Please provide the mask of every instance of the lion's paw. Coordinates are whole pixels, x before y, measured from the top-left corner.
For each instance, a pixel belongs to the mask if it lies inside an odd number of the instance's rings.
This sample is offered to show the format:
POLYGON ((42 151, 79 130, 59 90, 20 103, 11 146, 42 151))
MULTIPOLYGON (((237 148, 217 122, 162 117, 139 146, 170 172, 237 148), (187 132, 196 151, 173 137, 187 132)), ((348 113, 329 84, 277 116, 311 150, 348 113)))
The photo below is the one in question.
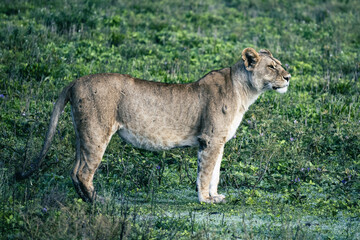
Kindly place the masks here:
POLYGON ((211 196, 201 199, 200 198, 200 202, 209 203, 226 203, 225 196, 220 194, 220 195, 211 196))
POLYGON ((211 202, 216 203, 226 203, 225 196, 221 194, 213 196, 211 196, 211 197, 213 201, 211 202))

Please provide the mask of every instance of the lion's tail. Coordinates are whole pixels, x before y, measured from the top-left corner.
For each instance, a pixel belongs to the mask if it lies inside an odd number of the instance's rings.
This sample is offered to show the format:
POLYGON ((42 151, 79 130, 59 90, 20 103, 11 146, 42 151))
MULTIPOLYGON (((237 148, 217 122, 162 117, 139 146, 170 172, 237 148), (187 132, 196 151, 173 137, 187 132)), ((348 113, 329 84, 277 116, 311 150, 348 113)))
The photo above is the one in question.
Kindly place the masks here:
POLYGON ((25 179, 29 177, 35 172, 39 169, 50 147, 52 141, 55 134, 59 118, 70 98, 69 90, 70 90, 74 83, 74 82, 64 88, 54 106, 50 120, 50 123, 48 129, 40 155, 39 155, 31 165, 31 169, 25 172, 23 171, 19 171, 15 173, 15 177, 17 180, 21 180, 25 179))

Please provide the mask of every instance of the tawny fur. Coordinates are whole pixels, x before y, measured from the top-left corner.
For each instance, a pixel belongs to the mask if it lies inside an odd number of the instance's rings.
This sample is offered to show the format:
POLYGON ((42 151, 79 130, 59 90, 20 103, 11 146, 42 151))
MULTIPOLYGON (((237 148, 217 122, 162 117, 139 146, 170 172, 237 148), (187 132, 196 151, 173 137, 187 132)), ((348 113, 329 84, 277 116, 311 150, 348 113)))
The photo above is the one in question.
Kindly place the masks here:
POLYGON ((85 76, 76 80, 64 89, 54 107, 49 128, 44 145, 39 157, 29 172, 22 174, 18 174, 18 178, 24 178, 28 176, 38 168, 43 160, 53 138, 58 119, 67 102, 71 102, 71 109, 76 136, 76 163, 71 175, 73 182, 78 193, 85 201, 92 201, 97 197, 93 185, 93 176, 100 163, 107 146, 113 134, 118 133, 121 138, 137 147, 152 150, 165 150, 177 147, 190 146, 198 146, 198 176, 197 181, 198 197, 200 202, 216 203, 224 201, 225 195, 218 195, 217 188, 219 182, 220 168, 224 145, 228 141, 234 136, 243 116, 249 107, 264 91, 273 89, 279 92, 286 92, 290 77, 289 73, 282 68, 280 61, 274 58, 268 50, 261 50, 258 54, 253 48, 246 48, 242 53, 242 59, 232 67, 210 72, 196 82, 185 84, 169 84, 147 81, 120 74, 98 74, 85 76))

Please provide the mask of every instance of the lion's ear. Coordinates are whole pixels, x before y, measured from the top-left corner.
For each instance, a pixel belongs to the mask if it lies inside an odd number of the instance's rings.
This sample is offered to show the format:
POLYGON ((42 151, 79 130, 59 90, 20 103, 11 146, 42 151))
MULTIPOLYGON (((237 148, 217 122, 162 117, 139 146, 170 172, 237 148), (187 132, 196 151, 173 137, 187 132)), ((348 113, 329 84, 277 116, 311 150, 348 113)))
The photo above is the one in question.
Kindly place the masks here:
POLYGON ((249 71, 253 71, 253 70, 260 59, 260 57, 258 53, 252 48, 247 48, 243 50, 242 55, 242 59, 244 60, 244 64, 247 70, 249 71))
POLYGON ((273 57, 271 52, 269 50, 265 49, 261 49, 259 52, 260 54, 264 54, 267 55, 271 57, 273 57))

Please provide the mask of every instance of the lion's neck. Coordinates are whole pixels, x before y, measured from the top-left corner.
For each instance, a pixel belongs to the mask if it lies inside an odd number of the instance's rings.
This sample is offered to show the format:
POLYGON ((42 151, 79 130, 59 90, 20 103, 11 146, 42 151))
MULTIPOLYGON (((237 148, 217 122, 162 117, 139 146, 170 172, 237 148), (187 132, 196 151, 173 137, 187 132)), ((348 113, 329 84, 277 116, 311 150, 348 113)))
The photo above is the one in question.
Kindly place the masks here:
POLYGON ((239 96, 240 111, 246 111, 250 105, 254 103, 259 96, 261 95, 262 91, 258 90, 256 86, 253 85, 252 80, 252 76, 250 72, 246 70, 244 65, 242 61, 240 61, 231 67, 231 78, 237 93, 239 96))

